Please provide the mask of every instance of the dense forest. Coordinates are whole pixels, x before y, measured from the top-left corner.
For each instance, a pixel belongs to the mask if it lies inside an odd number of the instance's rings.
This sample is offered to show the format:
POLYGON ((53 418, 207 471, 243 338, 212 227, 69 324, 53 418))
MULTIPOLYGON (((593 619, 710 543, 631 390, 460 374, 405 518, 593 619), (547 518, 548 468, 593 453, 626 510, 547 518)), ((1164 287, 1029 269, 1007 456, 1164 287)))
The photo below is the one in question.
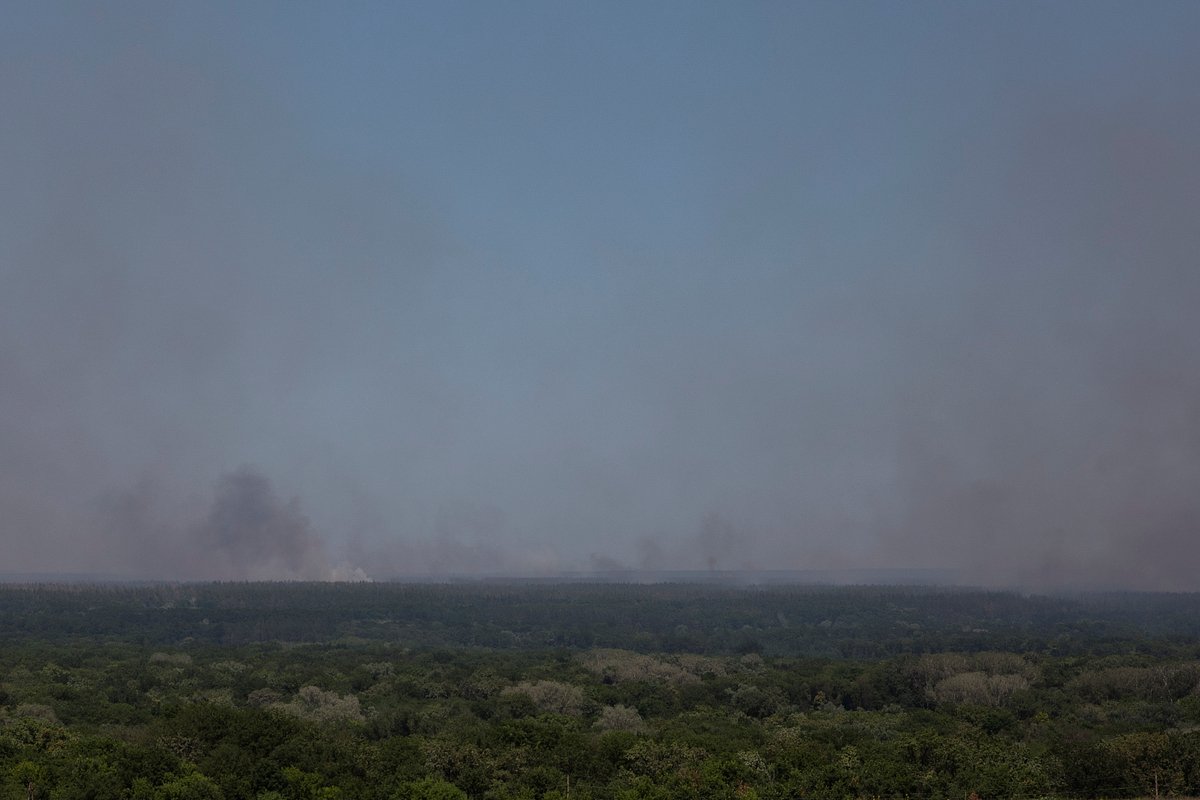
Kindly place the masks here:
POLYGON ((911 587, 738 587, 685 584, 276 584, 8 585, 0 589, 0 792, 11 798, 111 799, 522 798, 1085 798, 1200 794, 1200 596, 1149 594, 1040 595, 911 587))

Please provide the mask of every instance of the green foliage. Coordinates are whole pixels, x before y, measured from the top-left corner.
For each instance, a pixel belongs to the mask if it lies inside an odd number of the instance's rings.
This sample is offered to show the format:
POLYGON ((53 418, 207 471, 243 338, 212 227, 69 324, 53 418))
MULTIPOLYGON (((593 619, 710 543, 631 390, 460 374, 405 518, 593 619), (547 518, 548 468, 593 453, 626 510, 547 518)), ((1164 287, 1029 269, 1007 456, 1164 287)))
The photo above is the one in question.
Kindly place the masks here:
POLYGON ((420 781, 407 782, 396 790, 391 796, 391 800, 467 800, 467 795, 451 783, 440 779, 432 778, 427 778, 420 781))
POLYGON ((155 587, 0 588, 0 797, 79 800, 468 798, 806 798, 887 797, 1123 797, 1200 794, 1200 658, 1193 596, 1095 596, 1070 599, 896 588, 813 589, 682 586, 346 586, 241 584, 155 587))
POLYGON ((155 794, 156 800, 224 800, 224 795, 215 783, 207 777, 201 774, 193 772, 169 781, 161 785, 155 794))

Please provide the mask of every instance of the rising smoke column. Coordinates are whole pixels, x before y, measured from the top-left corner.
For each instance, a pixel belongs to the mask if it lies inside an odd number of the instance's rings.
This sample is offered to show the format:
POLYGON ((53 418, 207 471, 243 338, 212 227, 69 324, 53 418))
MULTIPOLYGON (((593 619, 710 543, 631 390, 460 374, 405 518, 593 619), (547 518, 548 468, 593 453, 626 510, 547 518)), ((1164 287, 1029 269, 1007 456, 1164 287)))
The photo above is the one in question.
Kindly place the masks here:
POLYGON ((300 507, 298 499, 282 500, 266 477, 249 467, 242 467, 219 478, 207 517, 192 531, 192 542, 197 548, 199 572, 203 577, 247 579, 326 579, 330 572, 322 544, 300 507))

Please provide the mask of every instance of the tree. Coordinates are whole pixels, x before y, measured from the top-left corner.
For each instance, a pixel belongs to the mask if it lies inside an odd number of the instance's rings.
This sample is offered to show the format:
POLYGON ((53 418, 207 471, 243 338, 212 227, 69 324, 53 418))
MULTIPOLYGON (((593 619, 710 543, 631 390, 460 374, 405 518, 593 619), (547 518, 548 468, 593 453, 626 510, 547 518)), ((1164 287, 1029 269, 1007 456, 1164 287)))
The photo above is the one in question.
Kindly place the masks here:
POLYGON ((163 784, 158 789, 156 794, 157 800, 223 800, 223 794, 218 786, 210 779, 199 773, 193 772, 163 784))
POLYGON ((31 800, 43 796, 42 790, 46 781, 46 772, 45 767, 26 760, 18 763, 9 771, 12 777, 25 791, 27 800, 31 800))
POLYGON ((453 784, 441 779, 433 778, 427 778, 420 781, 407 782, 391 795, 391 800, 467 800, 467 795, 453 784))

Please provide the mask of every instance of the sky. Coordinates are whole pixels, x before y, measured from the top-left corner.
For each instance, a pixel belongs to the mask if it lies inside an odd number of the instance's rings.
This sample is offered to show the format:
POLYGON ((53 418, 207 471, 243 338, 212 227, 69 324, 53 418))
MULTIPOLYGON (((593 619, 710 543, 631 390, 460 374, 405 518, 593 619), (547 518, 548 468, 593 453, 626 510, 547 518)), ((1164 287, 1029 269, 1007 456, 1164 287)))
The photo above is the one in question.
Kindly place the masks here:
POLYGON ((986 585, 1200 590, 1200 47, 1200 5, 1189 2, 812 2, 48 3, 6 2, 0 57, 0 571, 181 579, 327 579, 462 574, 546 575, 592 570, 937 569, 986 585))

